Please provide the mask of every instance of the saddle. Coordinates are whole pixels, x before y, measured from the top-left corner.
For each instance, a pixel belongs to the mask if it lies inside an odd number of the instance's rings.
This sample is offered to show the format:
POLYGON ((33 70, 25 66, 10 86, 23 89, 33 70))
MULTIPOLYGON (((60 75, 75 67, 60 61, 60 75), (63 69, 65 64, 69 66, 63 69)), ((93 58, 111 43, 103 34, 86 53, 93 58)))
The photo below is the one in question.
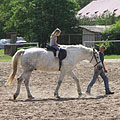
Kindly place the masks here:
MULTIPOLYGON (((59 63, 59 71, 60 71, 62 64, 62 60, 66 58, 67 54, 67 51, 64 49, 60 48, 59 55, 58 53, 59 63)), ((52 51, 54 55, 55 57, 56 55, 56 51, 58 51, 54 48, 48 45, 46 45, 46 47, 48 51, 52 51)))

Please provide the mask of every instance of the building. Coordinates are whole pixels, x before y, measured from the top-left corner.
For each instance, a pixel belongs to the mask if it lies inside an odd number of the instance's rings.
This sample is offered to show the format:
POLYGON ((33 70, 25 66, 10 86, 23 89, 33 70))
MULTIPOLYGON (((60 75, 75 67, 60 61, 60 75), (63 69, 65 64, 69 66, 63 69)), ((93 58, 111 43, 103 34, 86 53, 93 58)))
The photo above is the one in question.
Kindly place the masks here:
POLYGON ((78 12, 76 17, 79 18, 84 17, 88 17, 99 16, 103 14, 104 13, 106 13, 107 15, 108 12, 116 14, 114 15, 116 16, 120 16, 120 0, 93 0, 93 1, 79 11, 78 12))
POLYGON ((98 26, 80 26, 82 29, 82 44, 85 46, 90 47, 94 47, 95 46, 94 42, 91 41, 101 41, 102 39, 102 34, 106 28, 109 28, 111 26, 100 26, 96 25, 98 26))

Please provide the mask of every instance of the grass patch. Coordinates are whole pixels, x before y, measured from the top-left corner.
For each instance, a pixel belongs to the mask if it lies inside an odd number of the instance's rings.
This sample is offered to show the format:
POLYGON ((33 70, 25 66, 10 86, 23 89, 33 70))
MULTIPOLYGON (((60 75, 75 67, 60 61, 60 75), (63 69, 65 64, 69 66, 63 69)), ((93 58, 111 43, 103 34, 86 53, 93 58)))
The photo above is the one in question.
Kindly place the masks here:
POLYGON ((6 62, 11 61, 12 57, 7 55, 4 55, 4 49, 0 49, 0 62, 6 62))
MULTIPOLYGON (((0 62, 7 62, 11 61, 12 57, 8 55, 4 55, 4 49, 0 49, 0 62)), ((16 50, 24 49, 33 48, 37 48, 34 46, 28 46, 26 47, 20 47, 16 50)))
POLYGON ((34 48, 38 48, 35 46, 24 46, 26 47, 21 47, 17 48, 17 50, 24 49, 34 48))
POLYGON ((105 55, 104 58, 107 59, 120 59, 120 55, 105 55))
MULTIPOLYGON (((4 55, 4 49, 0 49, 0 62, 6 62, 11 61, 12 57, 8 55, 4 55)), ((105 55, 105 57, 104 55, 105 59, 120 59, 120 55, 105 55)), ((31 46, 27 47, 19 47, 18 50, 22 49, 35 48, 35 46, 31 46)))

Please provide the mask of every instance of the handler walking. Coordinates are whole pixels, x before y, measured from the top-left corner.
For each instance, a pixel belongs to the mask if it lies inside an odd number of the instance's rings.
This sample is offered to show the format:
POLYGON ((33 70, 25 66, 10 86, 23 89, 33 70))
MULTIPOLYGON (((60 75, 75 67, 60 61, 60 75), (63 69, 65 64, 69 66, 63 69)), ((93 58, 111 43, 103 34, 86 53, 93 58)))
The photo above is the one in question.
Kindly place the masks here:
POLYGON ((104 55, 105 47, 104 46, 100 46, 99 51, 100 61, 101 59, 103 69, 99 70, 98 71, 95 67, 94 72, 94 73, 93 77, 88 86, 87 89, 86 93, 90 94, 91 88, 95 82, 99 75, 101 76, 104 82, 106 94, 109 95, 110 94, 114 94, 114 92, 111 92, 109 88, 108 77, 104 74, 108 72, 107 71, 104 64, 104 55))

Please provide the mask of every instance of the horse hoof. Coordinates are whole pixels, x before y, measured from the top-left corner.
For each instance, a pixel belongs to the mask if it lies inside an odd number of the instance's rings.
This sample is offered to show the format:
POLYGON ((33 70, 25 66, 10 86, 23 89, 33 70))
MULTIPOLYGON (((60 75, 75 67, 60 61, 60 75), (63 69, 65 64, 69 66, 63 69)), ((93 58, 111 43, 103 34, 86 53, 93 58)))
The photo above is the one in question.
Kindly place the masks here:
POLYGON ((82 93, 79 93, 78 97, 79 99, 82 95, 82 93))
POLYGON ((60 99, 60 96, 56 96, 56 98, 60 99))
POLYGON ((16 98, 16 95, 13 95, 13 99, 16 100, 17 96, 16 98))
POLYGON ((13 99, 16 100, 17 96, 18 98, 19 93, 15 93, 13 96, 13 99))
POLYGON ((59 99, 60 97, 58 94, 54 93, 54 96, 59 99))
POLYGON ((29 99, 34 99, 36 97, 32 96, 28 96, 29 99))

